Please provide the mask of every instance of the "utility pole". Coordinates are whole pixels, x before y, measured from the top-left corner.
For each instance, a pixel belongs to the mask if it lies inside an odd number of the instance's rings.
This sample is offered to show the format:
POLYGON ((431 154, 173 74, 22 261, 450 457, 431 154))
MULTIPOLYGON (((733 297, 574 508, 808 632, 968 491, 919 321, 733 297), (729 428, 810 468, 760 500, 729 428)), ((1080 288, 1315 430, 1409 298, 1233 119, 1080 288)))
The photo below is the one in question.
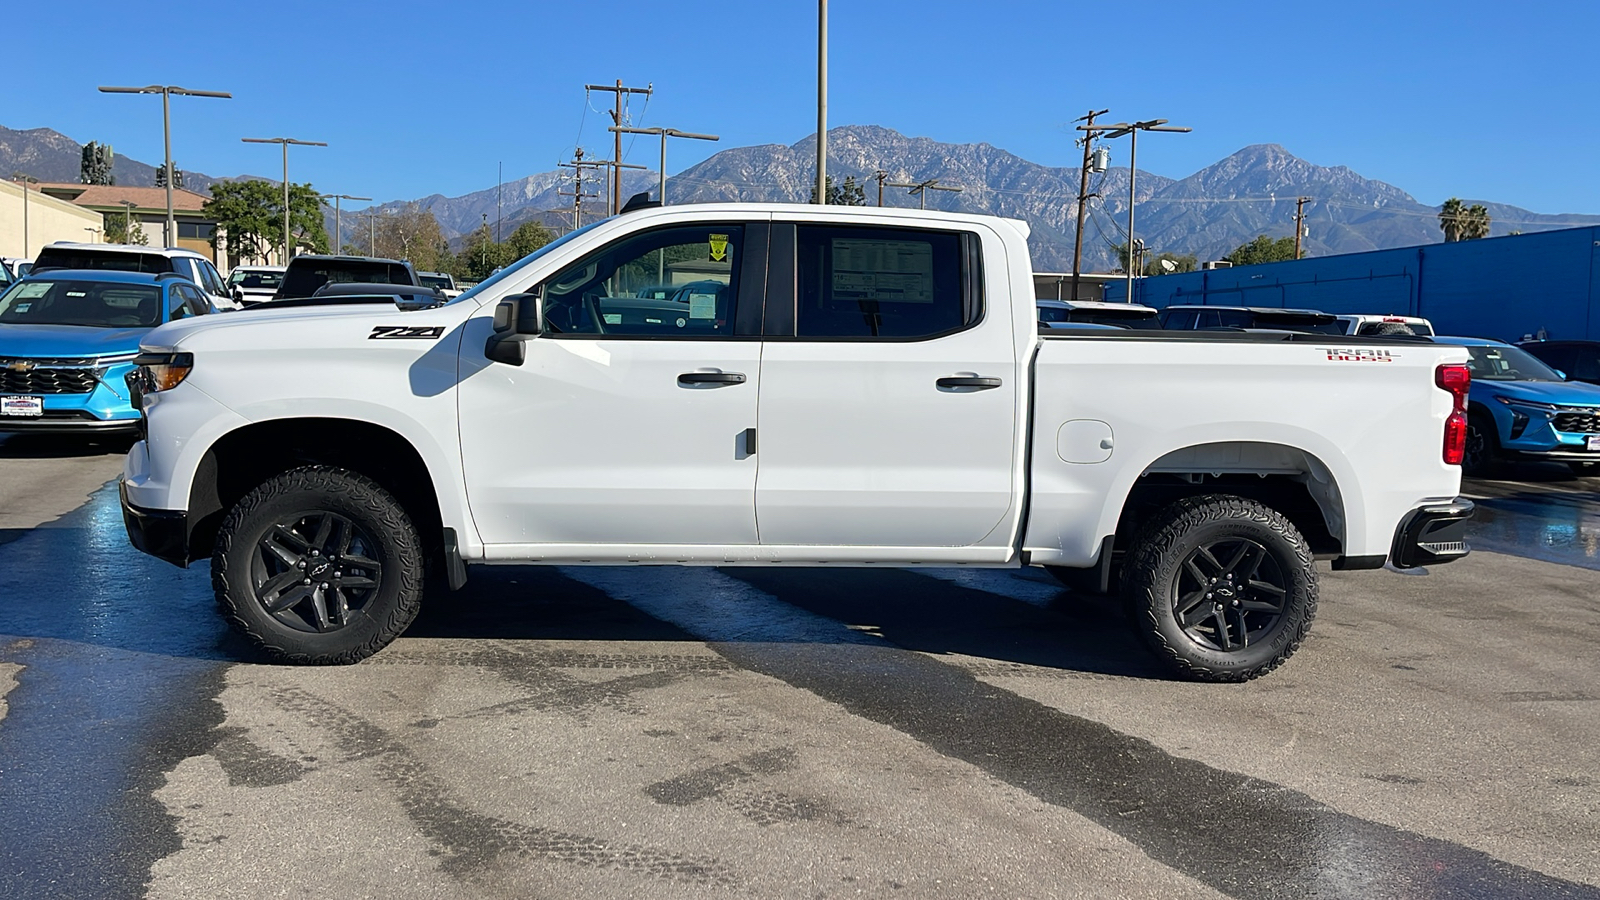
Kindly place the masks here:
POLYGON ((177 94, 183 96, 192 96, 231 99, 231 93, 192 90, 174 86, 149 85, 144 87, 118 87, 100 86, 98 91, 108 93, 161 94, 163 98, 163 124, 165 148, 165 173, 166 203, 165 246, 175 246, 177 237, 172 195, 174 180, 174 171, 172 159, 170 129, 170 95, 177 94))
MULTIPOLYGON (((615 93, 615 107, 611 115, 615 126, 623 126, 622 116, 624 97, 628 94, 643 94, 648 96, 653 94, 653 83, 643 88, 625 87, 619 78, 614 86, 598 85, 586 85, 587 91, 609 91, 615 93)), ((610 214, 616 214, 621 208, 622 145, 621 132, 615 133, 614 158, 609 164, 613 169, 610 210, 610 214)), ((641 166, 634 168, 645 168, 641 166)))
POLYGON ((877 206, 881 208, 883 205, 884 196, 883 191, 888 173, 884 170, 878 169, 873 176, 877 183, 877 206))
MULTIPOLYGON (((290 144, 326 147, 326 143, 280 137, 268 139, 243 138, 241 142, 260 143, 276 143, 281 145, 283 160, 283 199, 284 239, 282 264, 287 266, 290 260, 291 242, 290 213, 290 185, 288 173, 288 148, 290 144)), ((169 160, 169 197, 171 177, 169 160)))
POLYGON ((332 252, 337 255, 342 253, 342 227, 340 201, 345 199, 369 201, 373 198, 339 194, 319 194, 319 199, 334 199, 336 208, 336 224, 332 252))
POLYGON ((1117 138, 1125 135, 1130 136, 1130 177, 1128 223, 1127 236, 1129 257, 1126 275, 1127 302, 1132 303, 1134 299, 1133 293, 1134 224, 1137 134, 1141 131, 1149 131, 1179 133, 1187 133, 1193 131, 1189 127, 1167 126, 1168 119, 1153 119, 1129 123, 1118 123, 1108 128, 1104 136, 1108 138, 1117 138))
POLYGON ((940 185, 937 179, 931 179, 918 183, 887 183, 891 187, 909 188, 908 193, 917 195, 919 199, 919 209, 925 209, 926 190, 934 190, 952 192, 960 192, 964 189, 959 186, 950 186, 940 185))
POLYGON ((818 0, 819 6, 818 45, 818 69, 816 159, 816 203, 826 205, 827 99, 827 0, 818 0))
POLYGON ((1306 203, 1311 202, 1313 198, 1303 196, 1296 198, 1296 207, 1295 220, 1296 224, 1295 239, 1295 259, 1299 260, 1301 256, 1302 236, 1304 232, 1304 207, 1306 203))
POLYGON ((671 137, 712 141, 720 141, 720 136, 684 132, 676 129, 659 127, 645 128, 638 128, 619 126, 612 126, 609 130, 615 132, 622 133, 659 135, 661 144, 658 177, 658 200, 662 205, 666 205, 666 138, 671 137))
POLYGON ((496 197, 497 209, 496 232, 496 242, 499 243, 503 240, 501 235, 502 227, 502 201, 501 188, 503 181, 503 160, 497 164, 497 182, 496 197))
POLYGON ((576 149, 573 162, 567 163, 558 163, 558 167, 574 169, 574 191, 558 191, 559 196, 572 196, 574 205, 573 214, 573 230, 581 228, 581 204, 583 199, 599 197, 594 193, 585 193, 583 189, 584 173, 585 169, 603 167, 609 164, 604 161, 585 160, 582 147, 576 149))
POLYGON ((1076 121, 1085 123, 1078 126, 1078 130, 1086 132, 1079 141, 1083 147, 1083 158, 1080 170, 1080 190, 1078 196, 1071 299, 1075 301, 1079 299, 1079 292, 1083 238, 1086 216, 1086 205, 1089 195, 1087 188, 1087 177, 1090 164, 1093 142, 1099 132, 1106 129, 1093 125, 1096 117, 1109 113, 1109 108, 1097 111, 1092 110, 1076 121))

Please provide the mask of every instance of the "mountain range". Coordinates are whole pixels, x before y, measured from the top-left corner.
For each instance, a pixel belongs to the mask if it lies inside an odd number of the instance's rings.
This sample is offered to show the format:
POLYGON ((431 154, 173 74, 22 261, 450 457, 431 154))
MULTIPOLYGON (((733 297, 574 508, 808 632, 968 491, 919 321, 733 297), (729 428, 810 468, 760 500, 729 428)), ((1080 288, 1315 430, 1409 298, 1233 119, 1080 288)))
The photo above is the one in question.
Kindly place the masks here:
MULTIPOLYGON (((1251 145, 1180 180, 1141 171, 1137 179, 1136 232, 1153 252, 1171 252, 1215 260, 1259 234, 1292 236, 1296 197, 1307 196, 1305 255, 1326 255, 1439 242, 1438 208, 1422 204, 1398 187, 1364 177, 1344 166, 1326 167, 1306 162, 1276 144, 1251 145)), ((987 143, 955 144, 908 136, 884 127, 859 125, 829 129, 829 172, 836 183, 853 176, 865 188, 869 205, 878 201, 877 171, 890 183, 918 183, 933 179, 961 191, 928 191, 927 207, 1016 217, 1030 222, 1034 267, 1041 271, 1071 270, 1080 170, 1036 164, 987 143)), ((667 179, 668 200, 673 203, 732 201, 806 202, 814 180, 814 134, 794 143, 729 148, 667 179)), ((456 240, 484 224, 499 221, 503 235, 530 218, 561 226, 570 223, 571 201, 557 192, 572 188, 569 172, 558 168, 453 198, 438 194, 348 211, 344 229, 347 239, 357 228, 354 212, 381 212, 414 202, 433 212, 446 235, 456 240)), ((1084 270, 1110 270, 1115 264, 1114 245, 1123 242, 1127 217, 1129 169, 1116 167, 1089 176, 1090 200, 1084 243, 1084 270)), ((50 129, 16 131, 0 127, 0 173, 22 172, 50 181, 76 181, 81 145, 50 129)), ((1600 224, 1600 215, 1543 215, 1505 204, 1482 201, 1492 214, 1491 235, 1600 224)), ((120 184, 152 185, 155 168, 118 154, 113 171, 120 184)), ((656 189, 657 173, 632 169, 623 176, 623 196, 656 189)), ((885 187, 882 199, 887 206, 916 206, 905 189, 885 187)), ((220 179, 187 170, 185 186, 201 192, 220 179)), ((585 206, 585 218, 600 214, 599 200, 585 206)), ((585 191, 604 191, 602 181, 585 183, 585 191)))

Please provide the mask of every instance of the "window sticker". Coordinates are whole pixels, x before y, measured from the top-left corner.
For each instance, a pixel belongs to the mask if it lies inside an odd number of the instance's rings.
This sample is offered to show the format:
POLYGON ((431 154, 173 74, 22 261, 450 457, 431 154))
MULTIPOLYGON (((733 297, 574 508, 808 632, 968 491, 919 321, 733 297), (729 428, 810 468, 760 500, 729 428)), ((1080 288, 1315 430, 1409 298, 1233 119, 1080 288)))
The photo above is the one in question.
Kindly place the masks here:
POLYGON ((54 283, 52 282, 38 282, 22 285, 18 290, 17 299, 36 299, 45 296, 50 290, 54 283))
POLYGON ((32 305, 32 302, 22 302, 15 305, 15 311, 19 314, 24 314, 28 312, 32 305))
POLYGON ((933 264, 931 243, 918 241, 869 240, 834 238, 832 242, 832 291, 836 299, 853 299, 900 303, 933 303, 933 264))
POLYGON ((716 315, 716 295, 705 293, 693 293, 689 294, 690 319, 714 319, 716 315))
POLYGON ((604 313, 602 316, 604 323, 608 325, 618 325, 622 323, 623 316, 619 313, 604 313))
POLYGON ((708 237, 710 257, 711 261, 725 261, 727 257, 728 237, 726 234, 710 234, 708 237))
POLYGON ((67 291, 65 296, 72 297, 83 297, 87 296, 86 292, 80 291, 67 291))

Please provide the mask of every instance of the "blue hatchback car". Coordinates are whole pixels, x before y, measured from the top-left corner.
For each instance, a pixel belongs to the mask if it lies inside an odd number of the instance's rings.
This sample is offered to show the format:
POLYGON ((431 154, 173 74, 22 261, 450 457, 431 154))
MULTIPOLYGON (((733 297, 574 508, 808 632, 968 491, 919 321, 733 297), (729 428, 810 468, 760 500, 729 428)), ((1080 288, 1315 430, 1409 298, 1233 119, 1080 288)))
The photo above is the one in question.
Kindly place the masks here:
POLYGON ((1465 474, 1480 476, 1492 474, 1502 461, 1520 459, 1566 462, 1576 473, 1587 474, 1600 470, 1600 386, 1567 381, 1563 375, 1524 350, 1501 342, 1476 338, 1436 337, 1433 342, 1466 347, 1470 355, 1471 385, 1469 399, 1469 422, 1463 465, 1465 474))
POLYGON ((139 413, 131 406, 126 379, 145 333, 167 321, 214 312, 210 302, 194 284, 173 273, 153 274, 99 270, 55 270, 44 271, 13 283, 0 294, 0 432, 48 431, 97 432, 137 429, 139 413))

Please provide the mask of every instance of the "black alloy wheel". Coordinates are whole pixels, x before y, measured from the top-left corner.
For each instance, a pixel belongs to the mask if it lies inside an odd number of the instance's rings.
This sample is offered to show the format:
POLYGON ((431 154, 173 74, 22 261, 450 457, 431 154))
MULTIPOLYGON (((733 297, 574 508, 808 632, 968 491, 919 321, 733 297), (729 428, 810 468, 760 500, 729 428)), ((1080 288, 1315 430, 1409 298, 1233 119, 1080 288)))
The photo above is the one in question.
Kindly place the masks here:
POLYGON ((382 586, 382 565, 375 559, 377 542, 350 518, 326 510, 281 516, 257 543, 251 567, 251 586, 257 603, 278 621, 297 631, 325 633, 348 627, 354 617, 364 615, 366 607, 382 586))
POLYGON ((1190 552, 1175 575, 1172 592, 1174 616, 1185 636, 1205 649, 1228 652, 1247 648, 1271 635, 1283 622, 1288 585, 1281 569, 1266 548, 1250 538, 1230 537, 1202 544, 1190 552))

